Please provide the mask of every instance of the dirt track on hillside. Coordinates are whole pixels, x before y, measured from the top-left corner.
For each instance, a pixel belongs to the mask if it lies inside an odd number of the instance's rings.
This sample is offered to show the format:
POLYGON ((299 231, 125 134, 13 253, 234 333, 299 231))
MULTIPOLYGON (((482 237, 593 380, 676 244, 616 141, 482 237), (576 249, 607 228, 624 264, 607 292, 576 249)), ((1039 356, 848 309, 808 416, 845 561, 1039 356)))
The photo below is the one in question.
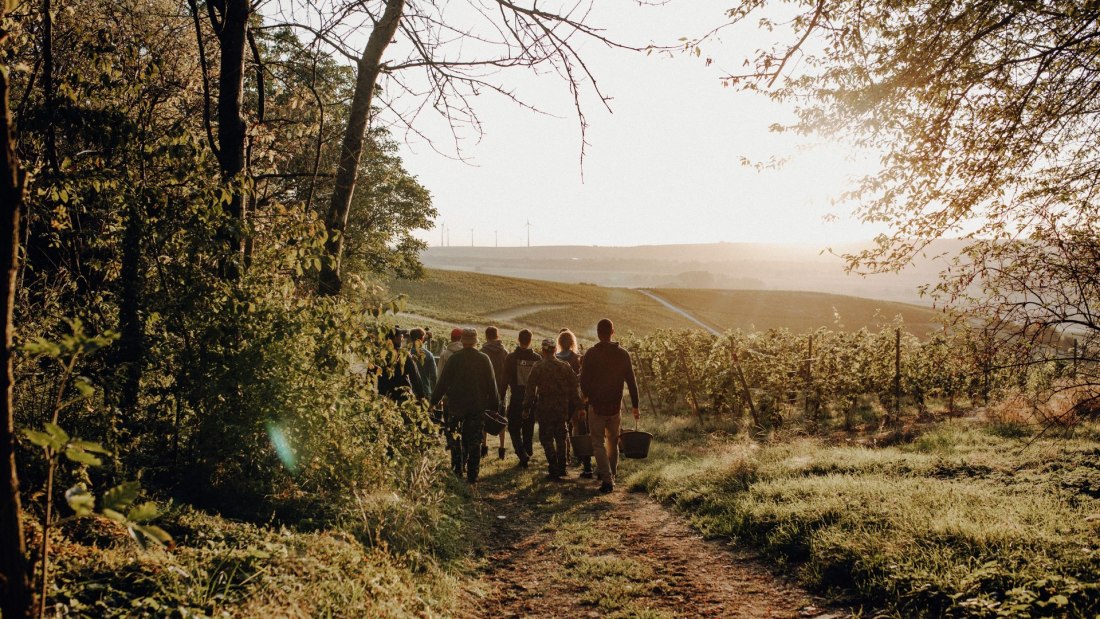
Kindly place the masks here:
POLYGON ((570 479, 560 482, 545 481, 541 469, 509 469, 510 462, 490 465, 478 488, 489 525, 480 575, 482 600, 475 616, 501 618, 526 617, 840 617, 844 614, 827 610, 820 601, 769 568, 756 554, 721 542, 704 540, 681 518, 643 494, 618 489, 610 495, 596 494, 594 482, 576 478, 576 469, 570 469, 570 479))

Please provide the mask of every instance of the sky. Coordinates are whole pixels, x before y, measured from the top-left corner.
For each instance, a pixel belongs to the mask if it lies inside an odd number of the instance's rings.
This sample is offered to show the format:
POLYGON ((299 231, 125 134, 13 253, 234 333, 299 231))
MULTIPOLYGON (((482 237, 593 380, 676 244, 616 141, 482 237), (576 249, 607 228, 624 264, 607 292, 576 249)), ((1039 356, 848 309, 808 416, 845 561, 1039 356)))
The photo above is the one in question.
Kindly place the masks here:
MULTIPOLYGON (((537 114, 491 92, 474 99, 483 135, 458 128, 465 141, 455 157, 450 128, 440 118, 420 117, 417 126, 434 144, 417 135, 397 133, 406 167, 431 191, 439 216, 436 229, 418 235, 432 245, 526 245, 529 220, 531 245, 630 245, 729 242, 804 243, 824 246, 869 239, 882 230, 860 224, 850 216, 851 205, 833 203, 852 175, 874 170, 874 158, 815 137, 772 133, 768 127, 793 119, 793 109, 759 95, 722 87, 721 76, 738 71, 742 59, 769 40, 750 25, 724 31, 705 46, 703 58, 684 53, 648 55, 609 48, 594 42, 581 43, 583 54, 605 94, 612 97, 610 114, 592 95, 587 98, 588 144, 582 166, 580 130, 566 84, 555 75, 536 76, 518 70, 501 81, 547 113, 537 114), (772 157, 791 158, 781 169, 758 171, 741 163, 743 157, 762 162, 772 157)), ((631 0, 599 0, 588 22, 606 27, 609 37, 638 45, 674 43, 681 37, 694 37, 724 23, 724 13, 733 0, 672 0, 662 6, 641 6, 631 0)))

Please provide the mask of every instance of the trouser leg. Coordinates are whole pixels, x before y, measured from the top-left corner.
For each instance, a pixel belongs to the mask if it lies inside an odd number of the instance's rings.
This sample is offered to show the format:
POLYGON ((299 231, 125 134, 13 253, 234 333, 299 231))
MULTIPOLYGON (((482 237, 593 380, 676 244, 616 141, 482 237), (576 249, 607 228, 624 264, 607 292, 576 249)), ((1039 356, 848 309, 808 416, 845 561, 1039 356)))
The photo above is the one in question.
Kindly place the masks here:
POLYGON ((612 481, 611 473, 606 448, 604 417, 596 414, 594 410, 590 410, 588 414, 588 425, 592 442, 593 455, 596 462, 597 472, 598 478, 602 481, 612 481))
POLYGON ((521 427, 522 441, 527 454, 533 454, 534 432, 536 421, 533 414, 527 419, 523 420, 521 427))
MULTIPOLYGON (((583 436, 590 436, 590 431, 588 425, 587 411, 581 411, 575 422, 572 435, 583 436)), ((580 458, 585 473, 592 473, 592 456, 585 456, 580 458)))
POLYGON ((461 436, 466 467, 466 479, 471 482, 477 482, 482 454, 481 448, 484 437, 484 424, 477 420, 468 420, 463 425, 461 436))
POLYGON ((552 438, 555 445, 556 469, 556 473, 561 476, 565 476, 568 454, 568 438, 567 430, 564 423, 556 425, 553 429, 552 434, 552 438))
POLYGON ((521 462, 527 462, 531 454, 524 442, 523 431, 523 426, 525 422, 522 418, 522 407, 518 405, 510 405, 507 410, 508 432, 510 435, 513 449, 521 462))
POLYGON ((451 467, 453 471, 458 477, 462 477, 464 473, 463 460, 463 451, 461 437, 461 423, 455 418, 448 416, 446 423, 445 430, 447 446, 451 456, 451 467))
POLYGON ((545 423, 539 423, 539 440, 543 448, 547 463, 549 475, 557 475, 556 466, 556 461, 555 448, 552 434, 550 426, 545 423))
POLYGON ((566 426, 564 420, 539 420, 539 438, 545 452, 549 474, 553 476, 565 476, 566 458, 567 454, 565 446, 567 434, 566 426))
POLYGON ((619 442, 621 422, 621 414, 617 414, 609 418, 605 428, 606 439, 608 444, 608 461, 611 474, 611 480, 614 481, 617 474, 617 465, 619 454, 619 442))
POLYGON ((615 473, 617 469, 619 432, 621 416, 618 414, 610 416, 597 415, 594 411, 590 411, 588 416, 589 428, 593 444, 593 450, 597 466, 597 474, 601 481, 614 483, 615 473))

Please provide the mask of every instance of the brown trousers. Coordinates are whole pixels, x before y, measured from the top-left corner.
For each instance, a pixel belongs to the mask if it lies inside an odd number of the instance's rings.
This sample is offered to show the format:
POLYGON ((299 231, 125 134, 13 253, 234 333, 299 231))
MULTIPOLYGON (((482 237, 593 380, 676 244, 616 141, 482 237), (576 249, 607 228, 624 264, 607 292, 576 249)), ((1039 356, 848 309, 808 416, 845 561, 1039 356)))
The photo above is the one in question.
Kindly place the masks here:
POLYGON ((618 446, 621 422, 621 414, 617 407, 614 415, 604 415, 598 414, 597 410, 604 407, 592 407, 588 414, 588 427, 593 446, 593 452, 597 466, 597 475, 600 481, 614 483, 618 458, 618 446))

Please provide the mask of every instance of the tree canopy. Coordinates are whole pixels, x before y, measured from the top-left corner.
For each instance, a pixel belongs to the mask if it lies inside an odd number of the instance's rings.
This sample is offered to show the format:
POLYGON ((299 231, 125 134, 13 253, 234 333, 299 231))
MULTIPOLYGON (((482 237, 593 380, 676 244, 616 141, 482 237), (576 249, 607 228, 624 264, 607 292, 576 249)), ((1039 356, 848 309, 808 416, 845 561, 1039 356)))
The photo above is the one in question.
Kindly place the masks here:
POLYGON ((792 32, 746 60, 744 72, 727 76, 727 83, 795 104, 798 121, 775 129, 818 133, 881 153, 881 168, 857 180, 845 196, 863 221, 885 223, 891 229, 870 249, 847 257, 855 270, 879 271, 902 267, 937 238, 959 236, 970 240, 967 248, 934 291, 947 301, 982 311, 1008 324, 1097 332, 1098 291, 1094 257, 1100 242, 1100 108, 1096 104, 1100 83, 1100 3, 1067 0, 1021 1, 894 0, 878 2, 842 0, 744 1, 728 12, 733 23, 758 18, 762 28, 792 32), (794 15, 782 23, 771 17, 778 13, 794 15))

